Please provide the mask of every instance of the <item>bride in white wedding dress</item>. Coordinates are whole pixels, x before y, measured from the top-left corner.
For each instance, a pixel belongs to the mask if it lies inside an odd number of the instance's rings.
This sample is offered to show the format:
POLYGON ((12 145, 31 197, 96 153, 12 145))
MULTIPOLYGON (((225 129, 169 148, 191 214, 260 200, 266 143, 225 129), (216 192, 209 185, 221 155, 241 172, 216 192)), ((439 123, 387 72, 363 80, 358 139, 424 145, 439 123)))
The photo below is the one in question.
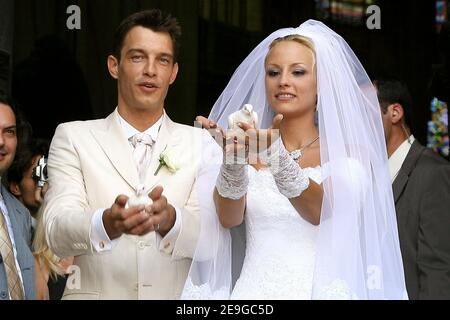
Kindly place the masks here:
MULTIPOLYGON (((249 166, 249 184, 247 194, 247 204, 245 216, 246 238, 247 245, 244 262, 240 276, 231 294, 231 299, 311 299, 315 256, 315 245, 318 228, 300 217, 287 198, 280 194, 269 169, 260 169, 259 171, 249 166)), ((305 168, 310 179, 319 184, 321 183, 320 167, 315 168, 305 168)))
MULTIPOLYGON (((297 28, 279 29, 259 44, 238 68, 213 108, 209 118, 197 118, 205 128, 225 127, 228 117, 246 103, 252 104, 260 119, 258 130, 243 122, 239 125, 242 130, 227 132, 224 153, 225 157, 218 176, 209 178, 215 181, 214 202, 216 212, 202 210, 200 235, 190 271, 181 299, 401 299, 406 297, 406 293, 391 186, 387 166, 387 157, 379 106, 374 88, 359 61, 343 39, 319 21, 309 20, 297 28), (245 221, 246 244, 244 261, 236 283, 232 287, 232 258, 230 229, 240 225, 245 221), (232 161, 237 150, 247 150, 250 155, 245 164, 232 161), (269 136, 267 148, 262 147, 266 140, 269 136)), ((223 130, 215 130, 220 133, 217 141, 221 144, 223 130)), ((205 188, 210 182, 198 183, 205 188)))

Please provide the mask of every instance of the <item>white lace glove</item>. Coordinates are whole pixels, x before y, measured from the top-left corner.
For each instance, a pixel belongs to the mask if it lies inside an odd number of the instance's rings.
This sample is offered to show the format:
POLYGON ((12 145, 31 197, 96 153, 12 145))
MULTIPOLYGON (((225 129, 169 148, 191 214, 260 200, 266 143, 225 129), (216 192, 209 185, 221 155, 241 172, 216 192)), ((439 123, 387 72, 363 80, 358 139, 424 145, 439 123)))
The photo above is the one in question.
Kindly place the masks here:
POLYGON ((234 200, 237 200, 241 198, 246 194, 248 185, 248 178, 247 165, 243 164, 222 164, 216 183, 216 187, 218 192, 222 197, 234 200))
POLYGON ((270 165, 270 169, 280 193, 290 199, 300 196, 302 192, 309 187, 309 178, 304 171, 291 157, 281 141, 279 137, 271 146, 268 154, 267 150, 259 155, 260 159, 270 165))

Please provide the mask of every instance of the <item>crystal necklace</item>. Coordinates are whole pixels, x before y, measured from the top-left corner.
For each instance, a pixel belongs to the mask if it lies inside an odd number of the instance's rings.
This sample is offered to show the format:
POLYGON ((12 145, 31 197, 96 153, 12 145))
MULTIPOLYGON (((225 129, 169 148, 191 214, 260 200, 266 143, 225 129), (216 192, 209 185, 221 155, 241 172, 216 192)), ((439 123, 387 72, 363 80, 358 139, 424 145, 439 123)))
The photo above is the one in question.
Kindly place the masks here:
POLYGON ((302 151, 306 148, 313 144, 314 142, 318 140, 320 136, 317 136, 317 137, 305 145, 300 147, 300 149, 296 149, 290 152, 289 154, 292 159, 296 161, 297 160, 301 157, 302 157, 302 151))

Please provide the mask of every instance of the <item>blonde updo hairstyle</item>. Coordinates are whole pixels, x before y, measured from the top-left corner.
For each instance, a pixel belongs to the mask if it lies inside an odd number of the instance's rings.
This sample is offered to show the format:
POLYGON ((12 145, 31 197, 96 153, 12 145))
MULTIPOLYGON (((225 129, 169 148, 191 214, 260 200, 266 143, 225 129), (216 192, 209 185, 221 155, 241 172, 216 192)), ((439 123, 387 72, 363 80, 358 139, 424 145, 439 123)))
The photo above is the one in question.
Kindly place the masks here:
POLYGON ((271 49, 277 44, 281 42, 288 41, 293 41, 305 46, 306 47, 310 50, 313 56, 313 66, 315 70, 316 59, 315 58, 315 48, 314 44, 310 38, 303 36, 295 34, 285 36, 274 39, 269 47, 269 51, 266 57, 270 54, 271 49))

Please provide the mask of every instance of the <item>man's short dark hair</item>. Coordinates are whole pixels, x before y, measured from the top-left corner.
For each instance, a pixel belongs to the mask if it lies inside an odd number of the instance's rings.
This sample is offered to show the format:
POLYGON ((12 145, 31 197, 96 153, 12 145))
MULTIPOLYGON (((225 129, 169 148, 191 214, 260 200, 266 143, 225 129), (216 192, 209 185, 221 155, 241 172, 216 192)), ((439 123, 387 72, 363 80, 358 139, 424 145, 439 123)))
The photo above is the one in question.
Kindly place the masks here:
POLYGON ((14 160, 7 172, 7 180, 8 184, 12 182, 19 184, 22 180, 24 176, 25 171, 32 165, 32 161, 35 156, 39 155, 48 156, 49 145, 47 141, 42 139, 33 139, 26 145, 25 145, 19 150, 17 152, 14 160))
POLYGON ((172 40, 174 55, 174 62, 178 62, 179 46, 179 39, 181 35, 181 29, 176 18, 173 18, 170 14, 166 14, 158 9, 152 9, 150 10, 140 11, 129 16, 123 20, 117 29, 114 36, 113 50, 113 54, 119 61, 121 57, 121 49, 122 49, 124 40, 129 31, 134 27, 139 26, 149 29, 155 32, 165 32, 169 34, 172 40))
POLYGON ((380 78, 373 81, 374 84, 377 90, 377 94, 381 109, 383 113, 386 113, 388 106, 394 103, 398 103, 402 106, 404 113, 404 123, 411 129, 412 125, 411 121, 412 99, 410 94, 408 88, 404 82, 398 79, 392 78, 380 78))

